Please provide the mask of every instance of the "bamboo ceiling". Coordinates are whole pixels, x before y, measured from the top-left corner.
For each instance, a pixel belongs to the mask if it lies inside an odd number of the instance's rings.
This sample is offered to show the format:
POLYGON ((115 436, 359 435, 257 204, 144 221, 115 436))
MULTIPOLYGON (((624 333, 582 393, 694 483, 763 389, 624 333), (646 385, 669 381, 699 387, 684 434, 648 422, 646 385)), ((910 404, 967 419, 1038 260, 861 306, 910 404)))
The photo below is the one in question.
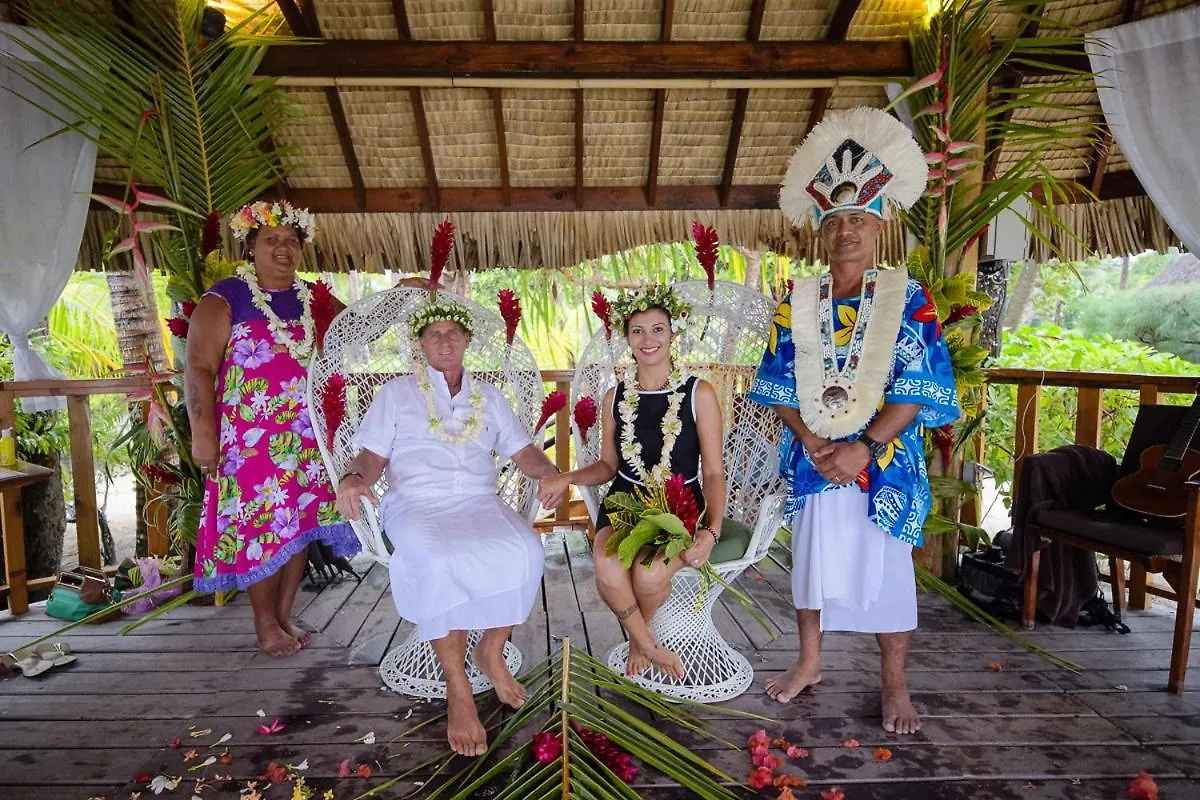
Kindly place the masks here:
MULTIPOLYGON (((788 159, 808 130, 830 109, 885 104, 884 82, 909 74, 906 31, 927 9, 927 0, 274 0, 292 32, 324 41, 271 49, 259 73, 278 77, 299 112, 275 139, 303 152, 280 192, 322 215, 316 243, 322 267, 420 270, 432 220, 449 214, 471 244, 458 250, 464 268, 558 266, 649 241, 686 238, 691 217, 709 220, 730 244, 811 254, 810 232, 792 229, 778 215, 776 193, 788 159)), ((1131 237, 1130 231, 1166 230, 1128 217, 1144 192, 1109 136, 1081 154, 1066 146, 1045 162, 1057 176, 1074 179, 1106 201, 1100 208, 1066 215, 1073 220, 1111 220, 1116 229, 1084 241, 1154 246, 1161 236, 1131 237)), ((1193 5, 1200 0, 1050 0, 1045 14, 1083 33, 1193 5)), ((1103 122, 1093 91, 1070 97, 1074 121, 1103 122)), ((97 166, 97 183, 120 181, 125 173, 102 155, 97 166)), ((998 10, 995 23, 1001 36, 1017 33, 1021 15, 998 10)), ((1002 147, 995 161, 1001 169, 1022 154, 1002 147)), ((1018 122, 1063 122, 1031 111, 1018 122)), ((223 0, 226 7, 262 5, 267 0, 223 0)), ((1009 80, 1054 81, 1051 75, 1025 75, 1009 80)), ((1087 68, 1081 52, 1063 63, 1087 68)), ((9 2, 0 0, 0 17, 9 18, 9 2)))

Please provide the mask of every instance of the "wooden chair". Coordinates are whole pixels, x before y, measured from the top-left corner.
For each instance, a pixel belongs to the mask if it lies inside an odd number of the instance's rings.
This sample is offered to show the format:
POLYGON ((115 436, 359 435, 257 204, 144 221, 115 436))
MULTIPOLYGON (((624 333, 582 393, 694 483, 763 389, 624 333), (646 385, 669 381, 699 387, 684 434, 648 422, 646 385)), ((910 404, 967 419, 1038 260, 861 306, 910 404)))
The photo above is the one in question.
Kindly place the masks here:
MULTIPOLYGON (((1052 542, 1106 555, 1110 560, 1114 612, 1120 618, 1124 605, 1125 586, 1124 563, 1128 562, 1151 574, 1162 574, 1173 590, 1177 606, 1168 684, 1168 692, 1183 693, 1193 626, 1200 564, 1200 479, 1187 483, 1188 509, 1182 527, 1141 519, 1127 512, 1107 508, 1095 510, 1044 509, 1036 513, 1030 529, 1038 536, 1039 546, 1028 553, 1024 582, 1023 625, 1030 630, 1035 624, 1041 551, 1052 542)), ((1168 441, 1187 409, 1173 406, 1141 406, 1119 473, 1123 476, 1136 471, 1140 454, 1147 447, 1168 441)))

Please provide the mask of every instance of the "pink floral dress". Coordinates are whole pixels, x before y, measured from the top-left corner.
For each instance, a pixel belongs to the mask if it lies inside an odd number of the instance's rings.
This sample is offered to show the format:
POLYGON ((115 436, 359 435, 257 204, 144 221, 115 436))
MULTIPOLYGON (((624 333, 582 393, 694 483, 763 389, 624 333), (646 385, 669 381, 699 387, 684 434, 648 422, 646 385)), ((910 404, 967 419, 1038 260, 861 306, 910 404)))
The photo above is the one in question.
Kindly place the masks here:
MULTIPOLYGON (((239 277, 219 281, 207 292, 225 299, 231 312, 231 333, 216 386, 221 460, 218 478, 207 482, 196 554, 195 589, 202 592, 242 589, 276 573, 290 558, 318 539, 325 541, 338 556, 350 556, 360 548, 351 526, 335 513, 335 493, 327 476, 316 441, 307 404, 307 364, 299 362, 284 346, 275 342, 265 315, 254 306, 248 285, 239 277)), ((269 292, 271 308, 281 320, 298 320, 288 331, 296 342, 302 339, 302 305, 294 289, 269 292)))

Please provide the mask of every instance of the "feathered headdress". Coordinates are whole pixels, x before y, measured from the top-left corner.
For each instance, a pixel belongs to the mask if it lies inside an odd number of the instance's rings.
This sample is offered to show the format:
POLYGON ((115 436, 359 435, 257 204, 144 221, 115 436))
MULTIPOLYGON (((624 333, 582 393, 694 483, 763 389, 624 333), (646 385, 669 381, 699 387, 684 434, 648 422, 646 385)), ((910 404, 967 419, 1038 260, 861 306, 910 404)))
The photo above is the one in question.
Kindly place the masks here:
POLYGON ((811 131, 792 156, 780 190, 780 209, 798 226, 812 214, 818 226, 828 214, 856 209, 886 219, 888 202, 907 209, 922 195, 928 181, 928 167, 921 150, 911 133, 901 122, 879 109, 860 107, 830 114, 811 131))

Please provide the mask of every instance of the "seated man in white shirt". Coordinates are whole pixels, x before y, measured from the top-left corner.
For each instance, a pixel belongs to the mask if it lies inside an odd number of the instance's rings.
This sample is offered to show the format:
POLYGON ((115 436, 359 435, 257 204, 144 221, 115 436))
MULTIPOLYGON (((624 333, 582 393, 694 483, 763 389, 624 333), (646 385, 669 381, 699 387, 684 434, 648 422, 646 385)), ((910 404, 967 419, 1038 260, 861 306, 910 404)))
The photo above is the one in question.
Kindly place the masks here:
POLYGON ((465 668, 468 630, 486 631, 471 655, 475 664, 493 683, 500 701, 518 709, 528 697, 525 689, 508 670, 502 651, 513 627, 527 619, 541 584, 544 551, 540 538, 520 516, 497 496, 496 453, 502 461, 510 458, 523 473, 537 479, 559 472, 531 438, 498 389, 465 373, 463 359, 471 338, 470 311, 458 303, 430 303, 412 317, 410 329, 429 367, 390 382, 378 390, 353 440, 360 451, 337 487, 338 510, 348 518, 358 519, 361 498, 377 503, 371 487, 386 470, 388 489, 380 505, 381 520, 393 550, 389 563, 392 592, 399 615, 415 624, 422 640, 430 641, 446 676, 448 705, 448 741, 455 752, 474 757, 486 750, 486 732, 479 719, 465 668))

